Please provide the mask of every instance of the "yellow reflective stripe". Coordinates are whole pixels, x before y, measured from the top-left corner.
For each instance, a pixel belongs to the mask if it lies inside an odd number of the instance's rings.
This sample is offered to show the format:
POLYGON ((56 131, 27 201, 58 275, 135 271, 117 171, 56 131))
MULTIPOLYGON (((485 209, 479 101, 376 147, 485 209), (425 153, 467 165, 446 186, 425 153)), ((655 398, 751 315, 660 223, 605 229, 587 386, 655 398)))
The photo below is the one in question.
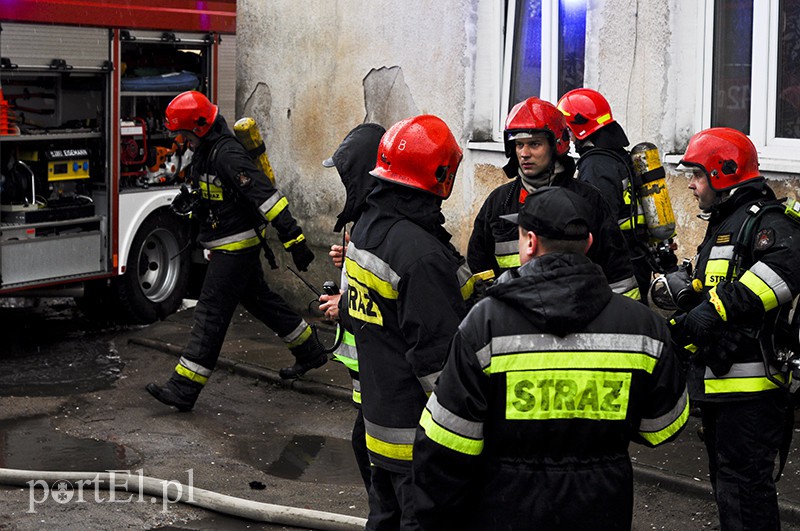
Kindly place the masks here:
POLYGON ((305 240, 305 238, 304 234, 300 234, 298 237, 288 241, 284 242, 283 243, 284 248, 288 250, 290 247, 305 240))
POLYGON ((642 370, 651 374, 657 361, 654 357, 641 353, 598 351, 584 352, 567 350, 551 352, 531 352, 506 355, 492 355, 490 365, 483 370, 487 374, 496 374, 513 371, 526 370, 561 369, 577 369, 589 367, 595 369, 642 370))
POLYGON ((726 310, 716 290, 717 286, 716 286, 710 290, 709 295, 710 296, 709 301, 714 307, 718 314, 719 314, 723 321, 727 321, 727 315, 726 310))
MULTIPOLYGON (((765 377, 752 377, 750 378, 725 378, 705 379, 704 384, 706 394, 730 393, 749 392, 760 392, 778 388, 778 386, 765 377)), ((775 378, 780 381, 784 380, 782 375, 776 373, 775 378)))
POLYGON ((288 206, 288 202, 285 197, 281 197, 279 201, 275 205, 265 212, 264 216, 267 221, 271 221, 278 215, 288 206))
POLYGON ((367 449, 379 455, 398 460, 405 461, 412 461, 412 456, 413 444, 401 444, 382 441, 366 433, 366 441, 367 449))
POLYGON ((681 401, 684 405, 681 414, 672 422, 667 426, 660 430, 654 431, 639 431, 640 435, 652 445, 656 446, 667 440, 680 430, 681 427, 684 426, 688 419, 690 409, 689 400, 685 391, 681 401))
POLYGON ((339 362, 346 366, 350 370, 357 372, 359 371, 359 363, 357 359, 353 359, 345 355, 343 355, 338 352, 333 354, 334 360, 339 362))
POLYGON ((353 402, 357 404, 361 404, 362 402, 361 396, 361 392, 355 389, 355 388, 353 389, 352 398, 353 402))
POLYGON ((757 296, 762 301, 765 311, 768 311, 775 308, 779 305, 777 296, 774 290, 761 278, 759 276, 748 270, 741 277, 740 282, 757 296))
POLYGON ((208 377, 202 375, 180 364, 175 367, 175 372, 181 376, 190 380, 196 382, 200 384, 205 385, 208 380, 208 377))
POLYGON ((390 282, 379 277, 363 267, 349 257, 345 257, 346 267, 346 271, 349 278, 358 282, 364 286, 377 292, 382 297, 386 299, 397 299, 399 295, 399 291, 395 290, 390 282))
POLYGON ((507 269, 519 267, 521 264, 518 252, 517 254, 511 255, 494 255, 499 267, 503 269, 507 269))
POLYGON ((282 339, 286 342, 288 348, 293 348, 298 346, 305 342, 312 334, 312 330, 310 326, 303 321, 299 327, 304 327, 299 334, 294 335, 294 337, 290 337, 293 335, 283 337, 282 339))
POLYGON ((213 251, 223 251, 221 250, 232 251, 241 250, 253 247, 259 245, 260 241, 259 236, 255 236, 241 241, 217 246, 210 249, 213 251))
POLYGON ((713 287, 726 278, 730 261, 726 259, 716 259, 714 260, 709 260, 706 265, 705 270, 705 286, 713 287))
POLYGON ((484 443, 482 439, 479 440, 467 438, 446 429, 435 422, 427 408, 423 410, 420 424, 428 438, 442 446, 463 454, 476 456, 481 454, 483 449, 484 443))
POLYGON ((630 298, 634 300, 641 300, 641 295, 640 290, 637 286, 636 288, 630 290, 623 293, 622 295, 626 297, 630 298))
POLYGON ((632 376, 630 372, 608 372, 589 370, 535 370, 537 371, 512 372, 506 373, 506 397, 505 418, 509 420, 544 420, 563 419, 624 420, 627 416, 632 376))
POLYGON ((607 113, 599 117, 595 120, 598 124, 602 124, 610 120, 611 118, 611 113, 607 113))

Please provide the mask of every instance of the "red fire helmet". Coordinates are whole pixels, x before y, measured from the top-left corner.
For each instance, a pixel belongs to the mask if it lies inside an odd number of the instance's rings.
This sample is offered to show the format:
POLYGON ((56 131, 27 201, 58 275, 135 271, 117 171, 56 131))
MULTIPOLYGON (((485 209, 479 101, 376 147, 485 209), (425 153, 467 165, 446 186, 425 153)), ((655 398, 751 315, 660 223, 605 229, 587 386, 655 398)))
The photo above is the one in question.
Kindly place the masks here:
POLYGON ((757 150, 748 137, 740 131, 730 128, 718 127, 708 129, 695 134, 690 140, 685 153, 680 163, 685 166, 696 167, 701 169, 706 173, 710 187, 716 191, 723 191, 728 190, 745 182, 759 178, 757 150))
POLYGON ((218 114, 218 107, 211 102, 204 94, 196 91, 186 91, 175 97, 166 108, 165 117, 165 127, 169 130, 175 132, 182 130, 190 131, 199 137, 204 137, 211 128, 218 114))
POLYGON ((449 128, 444 121, 434 115, 421 115, 400 121, 391 127, 383 136, 378 150, 376 166, 371 172, 374 177, 431 193, 445 199, 451 194, 457 170, 462 158, 462 152, 449 128))

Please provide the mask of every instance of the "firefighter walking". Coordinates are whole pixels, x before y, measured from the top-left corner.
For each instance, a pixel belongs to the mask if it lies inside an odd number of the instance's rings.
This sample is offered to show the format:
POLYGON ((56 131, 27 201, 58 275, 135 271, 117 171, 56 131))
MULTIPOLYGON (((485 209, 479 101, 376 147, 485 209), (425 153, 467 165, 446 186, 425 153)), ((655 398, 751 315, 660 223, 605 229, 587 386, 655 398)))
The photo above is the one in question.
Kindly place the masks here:
POLYGON ((215 367, 233 312, 239 303, 282 338, 297 360, 288 370, 295 377, 326 362, 327 357, 308 324, 277 294, 271 290, 264 279, 260 256, 267 222, 275 228, 285 250, 290 252, 297 268, 304 272, 314 257, 307 245, 302 231, 289 211, 286 199, 255 164, 246 150, 230 131, 218 108, 199 92, 189 91, 176 96, 166 109, 166 128, 187 138, 194 155, 191 170, 192 192, 185 191, 172 203, 175 210, 192 216, 199 225, 198 244, 212 254, 194 315, 194 322, 188 344, 175 370, 165 385, 147 384, 147 391, 161 402, 184 411, 190 411, 215 367))
POLYGON ((450 195, 462 155, 461 150, 447 125, 436 116, 423 115, 398 122, 384 134, 378 151, 377 164, 371 174, 379 181, 367 200, 367 207, 355 227, 346 251, 345 264, 348 286, 344 302, 359 352, 359 366, 367 447, 372 467, 367 530, 417 529, 411 492, 412 445, 420 414, 444 363, 448 343, 465 313, 460 272, 465 261, 450 242, 450 236, 444 228, 440 203, 450 195))
POLYGON ((692 136, 681 164, 693 172, 689 185, 708 224, 704 240, 698 249, 693 282, 699 298, 696 306, 673 321, 676 341, 692 350, 689 384, 692 399, 701 406, 704 439, 709 459, 710 476, 719 511, 721 530, 755 529, 772 530, 780 528, 775 481, 775 459, 780 450, 787 451, 793 424, 793 411, 787 408, 787 375, 780 372, 772 347, 776 335, 767 325, 775 322, 776 313, 800 293, 800 226, 781 208, 768 210, 767 205, 776 203, 774 193, 759 173, 756 148, 745 134, 730 128, 711 128, 692 136), (754 219, 750 239, 741 240, 742 228, 750 218, 754 219))
POLYGON ((632 528, 633 479, 628 447, 630 440, 653 447, 673 439, 688 419, 689 406, 685 382, 678 359, 672 349, 666 324, 647 308, 629 298, 611 292, 600 267, 583 255, 593 242, 589 229, 592 207, 576 194, 561 187, 542 187, 528 195, 518 214, 505 217, 518 228, 518 251, 522 267, 503 274, 461 324, 452 342, 446 365, 422 415, 414 446, 413 470, 417 516, 424 529, 476 529, 619 530, 632 528))

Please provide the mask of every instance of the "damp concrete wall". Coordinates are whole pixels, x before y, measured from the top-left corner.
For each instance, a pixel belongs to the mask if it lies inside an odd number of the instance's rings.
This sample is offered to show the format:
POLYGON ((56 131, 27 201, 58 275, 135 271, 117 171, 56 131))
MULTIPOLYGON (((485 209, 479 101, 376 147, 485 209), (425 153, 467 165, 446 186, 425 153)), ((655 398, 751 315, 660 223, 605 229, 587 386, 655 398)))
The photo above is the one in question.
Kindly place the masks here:
MULTIPOLYGON (((240 0, 237 5, 237 116, 254 116, 266 137, 267 149, 281 189, 289 198, 292 211, 304 227, 319 257, 309 276, 326 279, 337 273, 327 265, 326 248, 337 239, 331 230, 344 199, 344 190, 334 169, 323 169, 319 163, 331 154, 350 128, 366 120, 388 127, 400 119, 420 113, 436 114, 448 123, 465 152, 452 195, 442 206, 456 247, 465 253, 472 223, 486 195, 507 180, 500 168, 506 161, 500 141, 504 7, 500 0, 416 0, 412 2, 333 0, 303 2, 240 0)), ((600 90, 610 101, 615 118, 625 127, 632 145, 645 140, 655 143, 668 163, 668 185, 677 214, 679 256, 693 256, 705 227, 697 218, 696 202, 686 186, 688 177, 673 170, 690 138, 701 126, 701 85, 704 22, 702 2, 695 0, 588 0, 585 85, 600 90)), ((777 188, 797 196, 798 178, 785 175, 769 175, 777 188)))

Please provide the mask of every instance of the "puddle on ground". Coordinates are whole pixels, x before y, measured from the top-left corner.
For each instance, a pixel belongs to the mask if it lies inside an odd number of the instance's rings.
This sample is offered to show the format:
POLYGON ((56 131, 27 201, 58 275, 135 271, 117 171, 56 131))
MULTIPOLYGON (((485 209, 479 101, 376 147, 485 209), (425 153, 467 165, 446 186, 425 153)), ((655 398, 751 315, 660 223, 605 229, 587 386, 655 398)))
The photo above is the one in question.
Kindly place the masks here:
MULTIPOLYGON (((315 435, 294 435, 286 444, 277 460, 265 465, 256 464, 261 470, 270 475, 286 479, 308 482, 355 485, 362 485, 362 480, 353 453, 351 441, 315 435)), ((267 453, 254 446, 250 451, 251 456, 258 456, 267 453)))
POLYGON ((56 431, 45 416, 32 418, 0 421, 0 468, 35 470, 102 472, 112 470, 131 470, 140 460, 139 456, 122 445, 98 440, 76 438, 56 431))
POLYGON ((4 352, 0 359, 0 396, 61 396, 110 388, 119 377, 123 365, 113 343, 106 340, 76 339, 78 340, 63 340, 43 348, 29 349, 17 349, 13 352, 4 352))

